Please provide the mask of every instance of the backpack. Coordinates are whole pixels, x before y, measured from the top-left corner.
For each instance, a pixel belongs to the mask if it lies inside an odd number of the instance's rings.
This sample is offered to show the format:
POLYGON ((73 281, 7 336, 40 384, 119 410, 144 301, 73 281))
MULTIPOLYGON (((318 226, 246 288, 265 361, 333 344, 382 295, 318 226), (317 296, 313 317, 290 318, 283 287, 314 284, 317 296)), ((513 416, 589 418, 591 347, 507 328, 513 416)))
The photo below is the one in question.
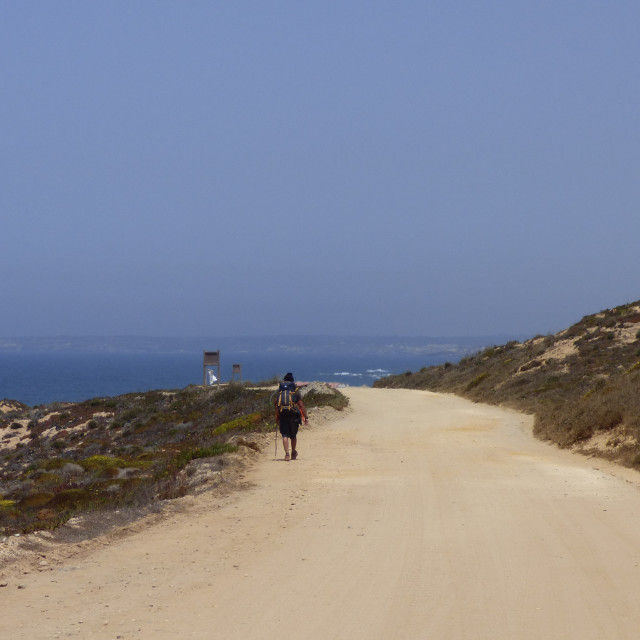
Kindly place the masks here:
POLYGON ((296 411, 296 404, 293 399, 296 388, 295 383, 286 381, 281 383, 280 383, 277 394, 277 407, 280 412, 291 413, 296 411))

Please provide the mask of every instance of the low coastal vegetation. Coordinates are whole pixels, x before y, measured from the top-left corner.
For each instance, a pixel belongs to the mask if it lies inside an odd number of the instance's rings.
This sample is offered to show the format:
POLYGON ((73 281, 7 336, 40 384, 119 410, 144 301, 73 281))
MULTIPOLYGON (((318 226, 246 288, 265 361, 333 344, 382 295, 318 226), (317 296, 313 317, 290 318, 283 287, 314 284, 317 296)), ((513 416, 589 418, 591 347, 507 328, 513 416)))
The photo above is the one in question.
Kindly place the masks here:
MULTIPOLYGON (((194 461, 217 459, 217 470, 223 468, 225 454, 234 454, 243 449, 259 450, 265 433, 275 430, 274 414, 271 400, 273 389, 232 383, 224 387, 188 387, 182 390, 158 391, 92 399, 82 403, 58 403, 29 407, 16 401, 4 400, 0 404, 0 534, 6 535, 56 528, 74 515, 100 509, 116 509, 123 506, 137 507, 187 494, 193 487, 194 461)), ((329 386, 315 384, 306 389, 305 402, 308 408, 327 406, 340 410, 347 405, 347 398, 329 386)))
POLYGON ((403 387, 455 393, 480 402, 506 405, 535 415, 534 432, 539 438, 551 441, 563 447, 573 447, 585 453, 605 457, 627 466, 640 469, 640 301, 590 315, 556 335, 539 336, 522 343, 514 341, 500 346, 489 347, 454 364, 449 363, 385 378, 375 383, 376 387, 403 387))

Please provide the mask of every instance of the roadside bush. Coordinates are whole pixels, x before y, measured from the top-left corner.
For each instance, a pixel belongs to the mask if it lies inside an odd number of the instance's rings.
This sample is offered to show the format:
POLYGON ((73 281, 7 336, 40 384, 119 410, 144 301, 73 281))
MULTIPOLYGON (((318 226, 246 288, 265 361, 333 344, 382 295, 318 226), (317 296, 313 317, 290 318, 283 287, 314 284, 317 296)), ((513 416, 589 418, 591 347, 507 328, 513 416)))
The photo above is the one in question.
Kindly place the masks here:
POLYGON ((176 468, 179 470, 183 468, 191 461, 195 459, 213 457, 221 455, 225 453, 232 453, 238 450, 237 446, 229 444, 215 444, 208 447, 182 451, 176 455, 174 463, 176 468))
POLYGON ((244 416, 240 417, 220 425, 213 430, 213 435, 221 435, 233 430, 245 430, 256 426, 265 418, 261 412, 255 412, 244 416))
POLYGON ((328 406, 336 410, 341 411, 345 409, 348 405, 348 399, 342 394, 336 391, 326 393, 322 393, 315 391, 311 391, 305 395, 303 401, 307 409, 320 406, 328 406))
POLYGON ((466 391, 470 391, 479 385, 490 376, 488 372, 484 372, 479 375, 469 382, 466 388, 466 391))

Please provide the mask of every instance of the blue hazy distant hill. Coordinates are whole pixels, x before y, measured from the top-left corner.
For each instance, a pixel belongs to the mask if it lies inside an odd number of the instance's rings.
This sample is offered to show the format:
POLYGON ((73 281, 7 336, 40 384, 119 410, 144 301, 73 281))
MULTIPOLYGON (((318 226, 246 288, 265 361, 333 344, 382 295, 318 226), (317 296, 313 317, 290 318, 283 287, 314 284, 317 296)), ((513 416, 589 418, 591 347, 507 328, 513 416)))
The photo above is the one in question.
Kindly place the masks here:
POLYGON ((356 355, 381 354, 449 355, 453 360, 490 345, 502 344, 511 340, 522 340, 524 336, 496 335, 490 336, 445 337, 369 336, 285 336, 203 337, 87 336, 81 337, 69 336, 0 338, 0 353, 16 352, 101 353, 196 353, 206 350, 218 350, 238 353, 247 352, 312 354, 325 353, 340 353, 356 355))

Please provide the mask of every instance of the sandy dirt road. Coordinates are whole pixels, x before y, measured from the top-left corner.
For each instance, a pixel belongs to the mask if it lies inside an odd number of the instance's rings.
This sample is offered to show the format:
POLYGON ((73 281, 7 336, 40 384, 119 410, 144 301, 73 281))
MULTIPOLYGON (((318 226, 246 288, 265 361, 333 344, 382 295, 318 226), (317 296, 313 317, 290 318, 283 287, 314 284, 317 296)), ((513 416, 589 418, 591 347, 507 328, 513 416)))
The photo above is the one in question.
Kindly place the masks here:
POLYGON ((529 417, 453 397, 416 391, 355 388, 347 390, 353 407, 346 416, 324 426, 301 430, 299 461, 275 461, 272 446, 249 474, 254 487, 221 502, 201 496, 184 514, 71 559, 50 571, 21 576, 1 589, 0 639, 31 640, 71 637, 107 639, 308 639, 510 639, 636 639, 640 630, 640 489, 636 480, 613 475, 598 462, 560 451, 531 438, 529 417))

